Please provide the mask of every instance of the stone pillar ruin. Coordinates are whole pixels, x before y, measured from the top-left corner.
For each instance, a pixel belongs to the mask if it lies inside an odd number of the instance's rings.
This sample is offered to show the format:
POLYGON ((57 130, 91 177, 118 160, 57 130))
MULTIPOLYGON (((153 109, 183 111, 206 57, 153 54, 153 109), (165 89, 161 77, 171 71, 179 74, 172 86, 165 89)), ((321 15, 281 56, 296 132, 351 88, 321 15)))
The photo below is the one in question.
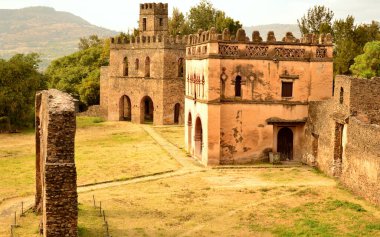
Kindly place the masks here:
POLYGON ((36 193, 35 208, 36 212, 42 213, 43 237, 60 237, 64 236, 71 237, 77 236, 78 203, 77 198, 77 177, 74 156, 74 143, 76 127, 76 118, 74 102, 72 96, 54 89, 41 91, 36 94, 35 109, 36 133, 36 193))

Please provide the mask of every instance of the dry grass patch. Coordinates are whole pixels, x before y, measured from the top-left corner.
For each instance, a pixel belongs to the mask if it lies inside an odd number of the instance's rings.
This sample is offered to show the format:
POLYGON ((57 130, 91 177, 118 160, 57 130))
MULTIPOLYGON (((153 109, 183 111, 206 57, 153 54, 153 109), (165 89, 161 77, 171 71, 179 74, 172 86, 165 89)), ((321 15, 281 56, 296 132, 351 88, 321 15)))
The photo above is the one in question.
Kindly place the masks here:
MULTIPOLYGON (((178 169, 179 167, 178 163, 172 158, 141 128, 137 125, 125 122, 103 122, 100 118, 82 117, 77 117, 76 148, 76 161, 78 176, 78 185, 82 185, 100 182, 119 180, 137 176, 178 169)), ((0 203, 5 199, 13 197, 32 195, 34 192, 35 170, 35 157, 34 132, 14 134, 0 134, 0 203)))
POLYGON ((171 143, 177 147, 183 150, 185 149, 184 138, 184 126, 157 126, 153 128, 160 134, 160 135, 166 139, 171 143))

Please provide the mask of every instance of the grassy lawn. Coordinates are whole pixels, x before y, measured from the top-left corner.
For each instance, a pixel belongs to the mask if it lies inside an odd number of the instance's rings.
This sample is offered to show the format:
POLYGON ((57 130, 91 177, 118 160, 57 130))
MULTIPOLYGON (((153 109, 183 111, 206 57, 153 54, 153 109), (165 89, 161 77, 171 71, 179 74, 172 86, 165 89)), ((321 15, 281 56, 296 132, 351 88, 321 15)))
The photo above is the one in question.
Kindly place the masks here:
MULTIPOLYGON (((111 236, 118 236, 380 236, 380 209, 373 206, 342 189, 331 179, 321 175, 309 168, 299 167, 300 168, 268 169, 212 170, 148 182, 131 184, 79 194, 80 209, 79 216, 80 236, 97 236, 102 230, 98 217, 93 214, 92 199, 93 195, 102 202, 102 206, 106 210, 111 236)), ((35 228, 38 223, 38 219, 31 213, 22 222, 22 227, 17 230, 20 237, 27 230, 35 228)))
MULTIPOLYGON (((100 118, 82 117, 78 117, 77 122, 76 145, 76 161, 78 176, 78 185, 92 184, 92 183, 125 179, 131 177, 178 169, 180 165, 172 158, 141 128, 137 125, 125 122, 103 122, 100 118)), ((32 195, 34 194, 35 172, 35 156, 34 133, 32 132, 17 134, 0 134, 0 203, 5 199, 13 197, 32 195)))
POLYGON ((158 126, 153 128, 163 137, 171 143, 183 150, 185 149, 184 132, 184 126, 158 126))

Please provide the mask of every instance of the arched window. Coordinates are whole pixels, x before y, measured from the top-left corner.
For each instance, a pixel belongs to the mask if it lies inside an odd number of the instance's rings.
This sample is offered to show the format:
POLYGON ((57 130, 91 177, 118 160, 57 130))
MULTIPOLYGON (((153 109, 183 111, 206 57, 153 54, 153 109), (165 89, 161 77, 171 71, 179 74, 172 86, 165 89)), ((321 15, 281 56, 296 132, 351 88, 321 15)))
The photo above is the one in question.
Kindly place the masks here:
POLYGON ((235 80, 235 96, 237 97, 241 97, 241 76, 237 76, 235 80))
POLYGON ((146 57, 145 62, 145 77, 150 77, 150 58, 148 57, 146 57))
POLYGON ((128 59, 126 56, 123 60, 123 76, 128 76, 128 59))
POLYGON ((178 63, 178 77, 183 77, 184 75, 184 60, 183 58, 179 58, 178 63))
POLYGON ((139 69, 139 59, 136 59, 135 62, 135 70, 138 71, 139 69))
POLYGON ((340 89, 340 96, 339 100, 340 104, 343 104, 344 98, 344 90, 342 86, 340 89))

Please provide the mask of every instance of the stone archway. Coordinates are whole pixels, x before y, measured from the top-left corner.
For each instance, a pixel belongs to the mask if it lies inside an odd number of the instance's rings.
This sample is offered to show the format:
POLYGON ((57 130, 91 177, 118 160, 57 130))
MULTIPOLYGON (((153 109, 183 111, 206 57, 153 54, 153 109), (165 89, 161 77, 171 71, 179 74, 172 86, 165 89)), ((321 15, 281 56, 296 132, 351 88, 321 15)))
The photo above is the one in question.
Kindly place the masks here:
POLYGON ((176 103, 174 107, 174 123, 177 124, 179 123, 180 109, 180 104, 178 103, 176 103))
POLYGON ((131 102, 130 98, 126 95, 124 95, 120 98, 119 103, 119 121, 131 121, 132 117, 131 108, 131 102))
POLYGON ((277 136, 277 152, 281 153, 280 154, 280 159, 283 160, 292 160, 293 158, 293 132, 290 128, 286 127, 284 127, 280 129, 277 136))
POLYGON ((200 158, 202 158, 203 142, 203 130, 201 120, 199 117, 197 117, 195 125, 195 133, 194 137, 195 149, 195 155, 199 157, 200 158))
POLYGON ((141 123, 152 123, 154 120, 154 105, 153 100, 148 96, 146 96, 142 98, 140 107, 141 109, 141 123))

